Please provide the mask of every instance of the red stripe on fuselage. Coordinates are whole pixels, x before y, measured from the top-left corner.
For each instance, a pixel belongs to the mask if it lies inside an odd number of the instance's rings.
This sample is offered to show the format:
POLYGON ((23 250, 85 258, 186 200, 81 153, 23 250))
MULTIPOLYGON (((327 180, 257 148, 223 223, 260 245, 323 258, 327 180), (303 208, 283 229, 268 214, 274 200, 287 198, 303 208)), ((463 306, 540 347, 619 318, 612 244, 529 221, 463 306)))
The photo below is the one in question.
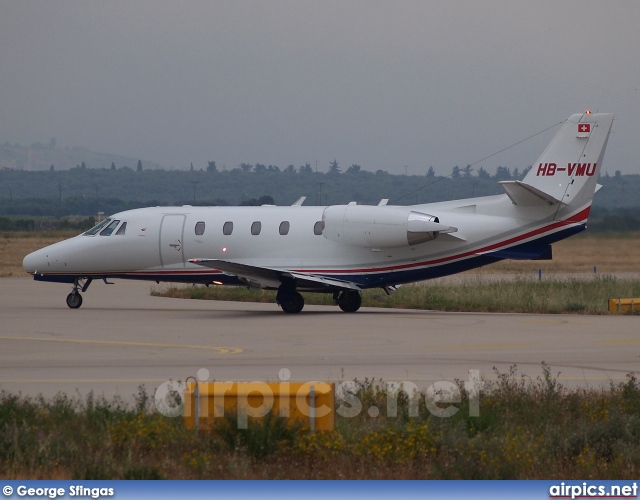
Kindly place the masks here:
POLYGON ((375 268, 330 270, 325 269, 317 270, 310 270, 308 269, 297 271, 302 273, 333 274, 376 273, 430 266, 465 258, 471 256, 488 253, 495 250, 544 233, 552 231, 561 227, 586 222, 590 211, 590 205, 588 207, 565 220, 555 222, 549 225, 509 239, 477 249, 469 251, 459 254, 432 260, 408 264, 375 268))

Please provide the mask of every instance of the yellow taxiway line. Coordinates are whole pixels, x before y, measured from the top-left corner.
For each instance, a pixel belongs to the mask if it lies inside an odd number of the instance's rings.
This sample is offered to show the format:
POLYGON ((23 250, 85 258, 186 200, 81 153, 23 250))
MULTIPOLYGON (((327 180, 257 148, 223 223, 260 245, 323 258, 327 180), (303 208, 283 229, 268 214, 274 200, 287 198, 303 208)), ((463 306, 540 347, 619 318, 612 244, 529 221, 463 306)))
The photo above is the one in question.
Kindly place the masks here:
POLYGON ((184 349, 210 350, 217 351, 218 354, 239 354, 244 350, 237 348, 209 346, 180 344, 139 342, 123 341, 94 340, 78 339, 38 338, 40 337, 20 337, 0 336, 0 340, 6 340, 54 342, 80 343, 89 344, 148 347, 175 348, 184 349))

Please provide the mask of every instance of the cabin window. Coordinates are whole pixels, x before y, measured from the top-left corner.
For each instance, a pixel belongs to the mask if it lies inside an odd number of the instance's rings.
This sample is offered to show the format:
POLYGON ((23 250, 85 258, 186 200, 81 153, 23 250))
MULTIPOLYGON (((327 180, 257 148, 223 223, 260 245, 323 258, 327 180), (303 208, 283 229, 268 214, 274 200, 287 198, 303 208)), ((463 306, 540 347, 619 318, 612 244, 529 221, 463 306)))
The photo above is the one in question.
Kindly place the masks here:
POLYGON ((314 234, 317 235, 322 235, 322 234, 324 227, 324 222, 322 221, 317 221, 314 226, 314 234))
POLYGON ((233 222, 229 221, 228 221, 224 223, 223 228, 223 234, 226 235, 231 235, 233 231, 233 222))
POLYGON ((122 224, 115 234, 118 235, 125 235, 126 228, 127 226, 127 222, 123 222, 122 224))
POLYGON ((110 236, 116 228, 120 222, 119 220, 114 220, 106 226, 100 233, 100 236, 110 236))
POLYGON ((197 222, 195 226, 195 235, 196 235, 200 236, 204 234, 205 230, 205 222, 201 221, 199 222, 197 222))
POLYGON ((112 219, 108 218, 107 218, 89 230, 84 233, 84 235, 92 236, 96 234, 100 231, 111 222, 112 219))
POLYGON ((261 231, 261 223, 260 221, 256 221, 252 223, 251 228, 251 234, 254 235, 259 235, 261 231))
POLYGON ((282 235, 287 235, 289 231, 290 227, 290 225, 289 221, 284 221, 280 223, 279 230, 279 234, 282 235))

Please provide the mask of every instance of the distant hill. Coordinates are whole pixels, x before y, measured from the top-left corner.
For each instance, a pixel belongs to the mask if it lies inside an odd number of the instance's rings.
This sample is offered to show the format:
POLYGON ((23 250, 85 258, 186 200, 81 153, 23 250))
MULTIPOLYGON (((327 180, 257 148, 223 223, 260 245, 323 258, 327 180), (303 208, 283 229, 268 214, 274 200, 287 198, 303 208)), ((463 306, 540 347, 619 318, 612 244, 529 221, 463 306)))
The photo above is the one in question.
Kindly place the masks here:
MULTIPOLYGON (((39 171, 50 170, 52 164, 55 170, 66 170, 80 166, 84 162, 87 168, 110 168, 112 163, 118 168, 127 167, 135 169, 139 159, 104 153, 95 152, 83 147, 69 147, 57 148, 53 138, 49 145, 38 143, 27 146, 16 144, 12 145, 6 142, 0 146, 0 168, 9 168, 17 170, 39 171)), ((165 167, 153 162, 142 160, 143 169, 160 169, 165 167)))

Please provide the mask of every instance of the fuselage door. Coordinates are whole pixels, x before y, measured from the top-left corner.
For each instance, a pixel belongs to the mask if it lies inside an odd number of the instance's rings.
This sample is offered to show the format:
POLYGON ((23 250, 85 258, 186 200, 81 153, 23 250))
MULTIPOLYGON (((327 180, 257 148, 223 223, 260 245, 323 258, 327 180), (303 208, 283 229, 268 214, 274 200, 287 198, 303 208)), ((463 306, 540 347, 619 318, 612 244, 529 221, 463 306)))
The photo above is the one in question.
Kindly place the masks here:
POLYGON ((169 214, 163 216, 161 224, 160 235, 160 258, 162 267, 174 266, 181 263, 181 267, 185 267, 184 252, 184 228, 186 217, 184 214, 169 214))

